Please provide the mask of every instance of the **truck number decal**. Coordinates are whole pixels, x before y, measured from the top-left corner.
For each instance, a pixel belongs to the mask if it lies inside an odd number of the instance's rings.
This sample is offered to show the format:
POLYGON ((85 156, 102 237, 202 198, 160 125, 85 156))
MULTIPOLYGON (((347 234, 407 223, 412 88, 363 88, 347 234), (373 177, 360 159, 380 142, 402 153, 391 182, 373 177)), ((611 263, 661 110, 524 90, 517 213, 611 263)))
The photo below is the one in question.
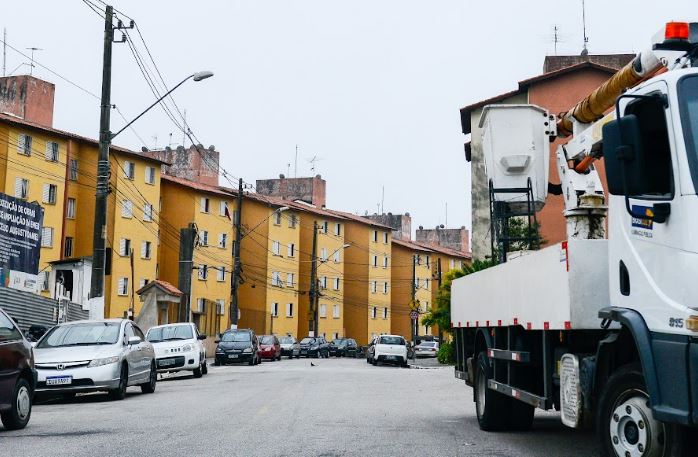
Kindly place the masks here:
POLYGON ((669 325, 670 327, 679 328, 683 328, 684 326, 684 319, 682 318, 670 318, 669 321, 669 325))

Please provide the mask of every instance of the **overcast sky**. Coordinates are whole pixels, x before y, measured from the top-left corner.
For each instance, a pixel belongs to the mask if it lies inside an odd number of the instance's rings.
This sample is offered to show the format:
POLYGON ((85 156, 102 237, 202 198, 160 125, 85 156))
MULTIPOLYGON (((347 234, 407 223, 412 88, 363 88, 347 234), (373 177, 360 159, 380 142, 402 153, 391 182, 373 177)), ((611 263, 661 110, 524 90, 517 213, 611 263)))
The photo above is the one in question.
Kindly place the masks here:
MULTIPOLYGON (((198 70, 214 70, 215 77, 198 83, 189 82, 175 92, 176 103, 185 110, 192 130, 205 146, 214 145, 221 151, 221 165, 233 175, 251 181, 294 172, 295 146, 299 146, 297 176, 313 175, 309 160, 316 156, 315 172, 327 180, 328 207, 353 212, 375 212, 385 186, 385 212, 411 212, 414 227, 445 224, 448 202, 448 226, 470 226, 470 170, 464 159, 459 107, 516 88, 516 81, 542 73, 544 55, 553 53, 553 25, 559 28, 558 54, 578 54, 582 47, 581 0, 548 1, 362 0, 194 1, 114 0, 114 7, 136 20, 168 86, 198 70)), ((20 50, 38 46, 35 60, 98 95, 101 85, 103 21, 80 0, 26 0, 5 5, 0 25, 7 27, 7 42, 20 50)), ((590 53, 632 52, 646 48, 652 35, 668 20, 698 20, 694 1, 586 0, 590 53)), ((56 84, 55 127, 98 138, 99 101, 38 66, 33 73, 56 84)), ((126 44, 114 45, 112 100, 129 119, 154 100, 126 44)), ((135 130, 149 147, 160 146, 181 144, 183 136, 160 108, 135 123, 135 130)), ((28 60, 8 48, 6 72, 26 73, 28 60)), ((144 144, 128 130, 114 143, 139 150, 144 144)), ((124 125, 123 119, 112 113, 112 132, 124 125)), ((141 53, 147 55, 135 32, 131 34, 141 53)))

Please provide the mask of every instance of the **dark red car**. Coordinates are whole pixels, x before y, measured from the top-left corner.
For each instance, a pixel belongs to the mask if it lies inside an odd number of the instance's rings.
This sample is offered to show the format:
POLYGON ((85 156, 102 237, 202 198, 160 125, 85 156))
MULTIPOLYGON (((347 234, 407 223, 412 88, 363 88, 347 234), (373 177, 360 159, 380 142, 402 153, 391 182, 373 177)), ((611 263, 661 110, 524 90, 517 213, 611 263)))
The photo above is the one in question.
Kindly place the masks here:
POLYGON ((0 309, 0 417, 5 429, 12 430, 24 428, 28 424, 30 417, 37 376, 34 366, 33 355, 31 346, 13 320, 0 309))
POLYGON ((278 339, 275 335, 263 335, 259 337, 259 346, 258 353, 261 359, 264 359, 273 361, 277 360, 281 360, 281 356, 282 352, 280 343, 278 339))

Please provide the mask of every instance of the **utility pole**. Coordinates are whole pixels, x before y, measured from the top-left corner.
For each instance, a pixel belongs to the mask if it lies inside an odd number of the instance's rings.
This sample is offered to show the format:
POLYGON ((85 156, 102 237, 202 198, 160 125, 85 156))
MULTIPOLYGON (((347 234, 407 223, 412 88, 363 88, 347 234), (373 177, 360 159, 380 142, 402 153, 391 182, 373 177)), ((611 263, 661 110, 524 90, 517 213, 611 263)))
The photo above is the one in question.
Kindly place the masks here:
POLYGON ((180 229, 179 271, 178 278, 178 287, 182 294, 180 298, 179 313, 179 322, 188 322, 190 318, 191 279, 193 268, 193 257, 194 245, 196 237, 196 227, 194 223, 190 223, 187 228, 180 229))
POLYGON ((237 203, 236 216, 233 221, 235 225, 235 240, 233 244, 233 271, 231 277, 231 295, 230 318, 231 328, 237 328, 238 323, 239 305, 238 293, 241 270, 240 247, 242 235, 241 227, 243 196, 243 181, 239 178, 239 183, 237 199, 237 203))
MULTIPOLYGON (((416 267, 417 256, 413 255, 412 283, 411 292, 411 306, 413 310, 418 310, 416 303, 416 267)), ((418 334, 418 318, 416 319, 411 319, 412 331, 412 337, 413 345, 416 341, 416 338, 418 334)))
MULTIPOLYGON (((442 284, 442 276, 441 257, 437 258, 437 297, 439 291, 442 284)), ((440 325, 438 329, 439 344, 443 343, 443 330, 440 325)), ((436 303, 432 303, 432 308, 434 308, 435 304, 436 303)))
POLYGON ((129 315, 129 319, 135 320, 135 278, 134 255, 134 251, 132 246, 129 251, 130 269, 130 285, 131 291, 129 315))
POLYGON ((309 300, 310 312, 312 317, 309 323, 309 330, 313 331, 313 336, 318 336, 318 302, 319 296, 317 272, 317 241, 318 225, 315 220, 313 228, 313 238, 312 249, 311 270, 309 300))

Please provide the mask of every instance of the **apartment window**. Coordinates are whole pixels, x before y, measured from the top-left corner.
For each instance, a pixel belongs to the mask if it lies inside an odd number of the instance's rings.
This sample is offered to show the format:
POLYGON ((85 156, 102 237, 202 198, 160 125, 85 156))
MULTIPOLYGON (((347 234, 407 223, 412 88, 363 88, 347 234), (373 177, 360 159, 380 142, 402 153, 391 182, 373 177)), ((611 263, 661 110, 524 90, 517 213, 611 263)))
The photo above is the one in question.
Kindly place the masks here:
POLYGON ((225 315, 225 300, 223 299, 216 299, 217 316, 218 315, 225 315))
POLYGON ((53 245, 53 237, 54 229, 50 227, 44 227, 42 230, 41 243, 41 247, 52 247, 53 245))
POLYGON ((151 257, 151 242, 149 241, 142 241, 141 248, 141 258, 146 259, 150 259, 151 257))
POLYGON ((71 237, 67 237, 65 238, 64 247, 64 257, 69 258, 73 256, 73 247, 74 239, 71 237))
POLYGON ((28 195, 29 181, 26 179, 17 177, 15 180, 15 198, 27 199, 28 195))
POLYGON ((294 257, 295 255, 295 244, 293 243, 289 243, 287 247, 287 253, 288 257, 294 257))
POLYGON ((130 179, 128 180, 133 180, 135 176, 135 163, 128 161, 124 161, 123 168, 125 178, 130 179))
POLYGON ((334 304, 333 307, 333 318, 339 318, 340 316, 340 307, 338 304, 334 304))
POLYGON ((414 285, 415 289, 419 289, 420 288, 419 283, 420 285, 420 282, 418 278, 415 278, 415 280, 414 285))
POLYGON ((232 212, 231 221, 233 224, 237 224, 239 212, 236 210, 232 212))
POLYGON ((322 228, 322 233, 326 234, 328 233, 329 223, 328 221, 323 221, 321 226, 322 228))
POLYGON ((430 288, 430 281, 428 278, 424 280, 424 285, 426 290, 429 290, 430 288))
POLYGON ((451 259, 450 262, 450 269, 454 269, 455 267, 456 261, 453 259, 451 259))
POLYGON ((388 268, 389 260, 387 255, 383 257, 383 268, 388 268))
POLYGON ((294 303, 287 303, 286 308, 286 317, 293 317, 294 305, 294 303))
POLYGON ((73 181, 77 181, 78 177, 78 160, 76 159, 70 159, 69 164, 69 179, 73 181))
POLYGON ((127 218, 132 218, 133 216, 133 206, 131 201, 129 200, 123 200, 122 203, 122 217, 127 218))
POLYGON ((280 287, 282 286, 281 275, 280 277, 280 272, 272 272, 272 285, 275 286, 280 287))
POLYGON ((221 282, 225 281, 225 266, 219 266, 217 270, 217 281, 221 282))
POLYGON ((149 280, 144 278, 141 278, 139 284, 139 290, 143 288, 144 287, 149 283, 149 280))
POLYGON ((327 316, 327 305, 325 304, 320 304, 319 309, 319 317, 324 318, 328 317, 327 316))
POLYGON ((377 291, 377 281, 371 281, 371 293, 376 293, 377 291))
POLYGON ((378 307, 374 306, 371 311, 372 315, 371 317, 374 319, 377 317, 377 308, 378 307))
POLYGON ((341 260, 341 252, 342 251, 339 250, 335 251, 333 257, 334 257, 334 261, 335 263, 339 263, 341 260))
POLYGON ((419 255, 415 255, 414 257, 416 265, 421 265, 421 256, 419 255))
POLYGON ((155 168, 151 166, 147 166, 145 169, 145 182, 148 184, 154 184, 155 180, 155 168))
POLYGON ((24 134, 18 134, 18 143, 17 148, 19 154, 22 154, 27 156, 31 156, 32 144, 32 137, 28 135, 24 134))
POLYGON ((219 236, 218 246, 221 248, 226 248, 227 244, 227 234, 225 233, 220 233, 219 236))
POLYGON ((196 302, 196 306, 195 309, 191 310, 194 312, 203 313, 205 310, 205 299, 203 298, 197 298, 196 302))
POLYGON ((55 205, 57 197, 57 186, 53 184, 43 184, 42 202, 45 203, 55 205))
POLYGON ((74 198, 70 198, 70 196, 67 200, 66 209, 66 218, 70 219, 74 219, 75 217, 76 205, 76 199, 74 198))
POLYGON ((221 216, 225 216, 227 217, 229 213, 228 210, 228 205, 226 201, 220 201, 219 211, 219 215, 221 216))
POLYGON ((153 205, 148 203, 145 203, 143 209, 143 220, 147 222, 152 222, 153 218, 153 205))
POLYGON ((373 232, 373 240, 374 242, 378 242, 378 232, 379 231, 375 230, 373 232))
POLYGON ((339 290, 340 288, 340 278, 334 278, 333 283, 334 281, 333 287, 334 285, 334 290, 339 290))
POLYGON ((341 223, 336 223, 335 225, 335 229, 334 234, 337 236, 341 236, 341 223))
POLYGON ((295 282, 295 277, 294 273, 287 273, 287 286, 289 287, 293 287, 295 282))
POLYGON ((122 238, 121 240, 120 238, 119 251, 119 255, 122 256, 129 256, 131 247, 131 240, 122 238))
POLYGON ((321 279, 321 288, 323 289, 327 289, 327 277, 325 276, 324 275, 321 279))
POLYGON ((378 265, 378 257, 377 255, 373 255, 372 258, 372 265, 375 267, 379 266, 378 265))
POLYGON ((430 257, 431 256, 427 255, 425 257, 425 264, 428 268, 430 265, 430 257))
POLYGON ((57 142, 48 141, 46 143, 45 158, 47 161, 58 162, 59 160, 59 146, 57 142))
POLYGON ((203 230, 199 232, 199 245, 202 246, 208 246, 208 231, 204 230, 203 230))
POLYGON ((386 294, 388 293, 388 282, 384 282, 383 285, 383 293, 386 294))
POLYGON ((201 280, 207 280, 208 276, 208 266, 206 265, 199 265, 198 270, 198 279, 201 280))
POLYGON ((117 292, 119 296, 127 296, 128 294, 128 289, 129 279, 126 277, 120 277, 118 280, 118 288, 117 292))
POLYGON ((278 241, 273 241, 272 244, 272 253, 275 255, 280 256, 280 242, 278 241))
POLYGON ((383 319, 387 319, 388 315, 388 309, 389 308, 385 307, 383 309, 383 319))
POLYGON ((328 256, 327 249, 325 248, 321 248, 321 252, 320 259, 322 262, 326 262, 328 260, 328 256))
POLYGON ((273 221, 274 225, 281 225, 281 221, 282 215, 281 213, 278 209, 274 211, 273 216, 273 221))
POLYGON ((278 302, 277 304, 276 302, 271 304, 271 313, 272 317, 278 317, 278 302))
POLYGON ((201 197, 200 202, 200 211, 204 213, 209 213, 209 208, 210 202, 209 198, 203 197, 201 197))
POLYGON ((386 244, 388 244, 389 240, 389 236, 388 232, 384 232, 383 235, 383 242, 386 244))
POLYGON ((47 271, 41 271, 43 272, 39 272, 37 280, 40 283, 41 291, 49 291, 49 272, 47 271))
POLYGON ((297 224, 297 215, 293 214, 292 214, 288 217, 288 227, 291 228, 295 228, 297 224))

